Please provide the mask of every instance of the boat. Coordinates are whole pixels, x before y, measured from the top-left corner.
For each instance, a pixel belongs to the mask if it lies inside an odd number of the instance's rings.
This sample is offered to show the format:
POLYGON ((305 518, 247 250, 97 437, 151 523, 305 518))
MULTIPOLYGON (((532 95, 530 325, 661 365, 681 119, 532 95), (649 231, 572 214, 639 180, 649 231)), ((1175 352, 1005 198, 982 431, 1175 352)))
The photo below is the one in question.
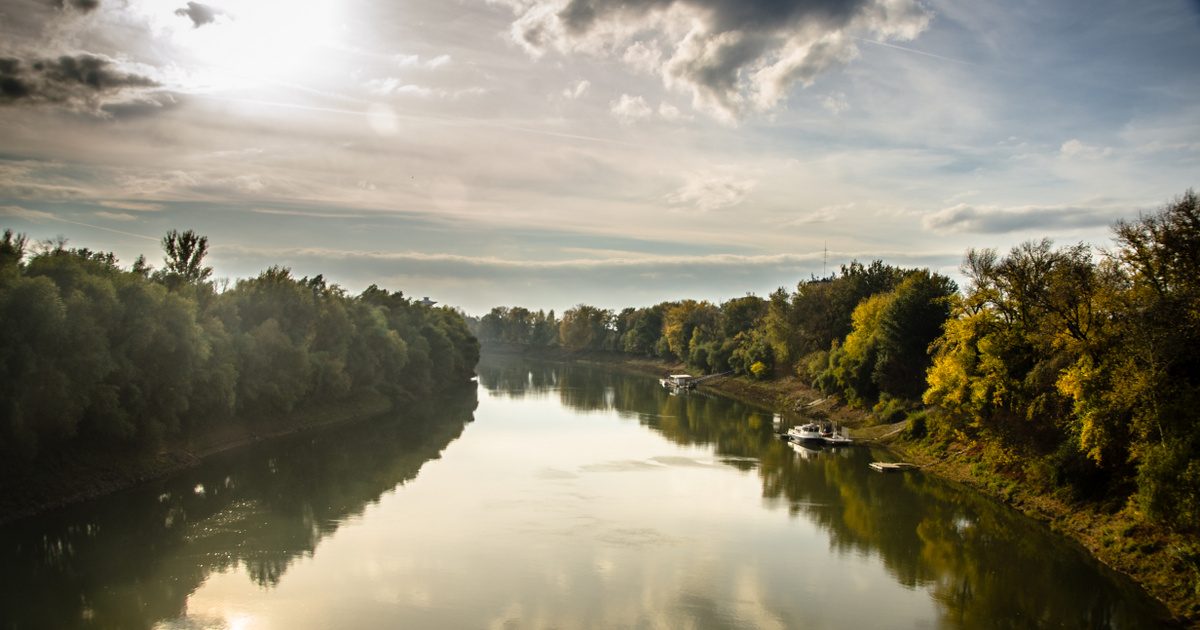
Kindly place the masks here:
POLYGON ((917 470, 920 468, 913 464, 905 462, 872 462, 868 465, 873 469, 879 472, 899 472, 911 470, 917 470))
POLYGON ((823 423, 812 422, 805 424, 791 427, 784 436, 789 440, 795 442, 820 443, 835 446, 840 446, 853 444, 853 440, 849 435, 849 430, 827 422, 823 423))
POLYGON ((822 427, 821 434, 821 438, 825 444, 836 446, 849 445, 853 444, 853 440, 849 435, 849 430, 845 427, 839 427, 830 424, 822 427))
POLYGON ((809 423, 804 425, 794 426, 788 429, 787 436, 790 440, 800 442, 823 442, 820 425, 816 423, 809 423))
POLYGON ((691 390, 695 388, 696 384, 696 378, 687 374, 672 374, 658 380, 661 386, 665 389, 675 392, 691 390))

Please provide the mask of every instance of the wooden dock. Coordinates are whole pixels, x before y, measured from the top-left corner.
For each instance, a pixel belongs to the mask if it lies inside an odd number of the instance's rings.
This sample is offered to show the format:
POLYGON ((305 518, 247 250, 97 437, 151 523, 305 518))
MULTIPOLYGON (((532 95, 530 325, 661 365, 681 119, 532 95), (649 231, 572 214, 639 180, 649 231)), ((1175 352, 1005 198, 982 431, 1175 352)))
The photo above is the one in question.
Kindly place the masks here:
POLYGON ((873 462, 868 465, 873 469, 879 472, 891 472, 911 470, 915 470, 920 467, 910 463, 900 462, 873 462))

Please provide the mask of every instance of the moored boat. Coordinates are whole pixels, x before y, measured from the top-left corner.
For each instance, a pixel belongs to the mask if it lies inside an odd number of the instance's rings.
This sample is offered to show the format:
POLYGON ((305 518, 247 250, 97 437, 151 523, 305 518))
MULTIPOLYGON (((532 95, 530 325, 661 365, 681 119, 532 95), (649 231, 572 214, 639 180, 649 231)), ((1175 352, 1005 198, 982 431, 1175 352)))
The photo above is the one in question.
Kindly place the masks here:
POLYGON ((787 431, 787 436, 790 440, 802 442, 822 442, 821 427, 816 423, 810 423, 792 427, 787 431))
POLYGON ((673 392, 684 391, 695 388, 696 384, 696 378, 687 374, 672 374, 658 380, 661 386, 673 392))

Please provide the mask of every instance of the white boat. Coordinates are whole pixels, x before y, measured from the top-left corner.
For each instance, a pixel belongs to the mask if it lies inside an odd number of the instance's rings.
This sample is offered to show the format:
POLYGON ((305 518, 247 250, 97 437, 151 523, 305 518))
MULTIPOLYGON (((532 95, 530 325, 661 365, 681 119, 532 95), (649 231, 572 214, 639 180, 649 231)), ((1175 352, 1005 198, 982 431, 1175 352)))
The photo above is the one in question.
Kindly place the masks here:
POLYGON ((696 379, 690 375, 686 374, 673 374, 663 378, 659 379, 660 385, 664 388, 675 392, 693 389, 696 384, 696 379))
POLYGON ((794 426, 788 429, 787 436, 791 441, 806 442, 822 442, 821 426, 816 423, 809 423, 804 425, 794 426))

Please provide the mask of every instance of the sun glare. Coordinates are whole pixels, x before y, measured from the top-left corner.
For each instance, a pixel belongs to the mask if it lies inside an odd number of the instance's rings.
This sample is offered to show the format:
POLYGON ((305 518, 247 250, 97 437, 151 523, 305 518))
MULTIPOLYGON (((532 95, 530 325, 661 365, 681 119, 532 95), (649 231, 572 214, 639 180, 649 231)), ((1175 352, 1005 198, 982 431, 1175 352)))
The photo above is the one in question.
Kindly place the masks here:
POLYGON ((341 22, 340 0, 310 0, 300 3, 283 0, 254 0, 207 5, 173 3, 171 29, 173 41, 195 58, 197 87, 237 87, 277 81, 296 81, 321 70, 324 64, 322 54, 335 39, 341 22))

